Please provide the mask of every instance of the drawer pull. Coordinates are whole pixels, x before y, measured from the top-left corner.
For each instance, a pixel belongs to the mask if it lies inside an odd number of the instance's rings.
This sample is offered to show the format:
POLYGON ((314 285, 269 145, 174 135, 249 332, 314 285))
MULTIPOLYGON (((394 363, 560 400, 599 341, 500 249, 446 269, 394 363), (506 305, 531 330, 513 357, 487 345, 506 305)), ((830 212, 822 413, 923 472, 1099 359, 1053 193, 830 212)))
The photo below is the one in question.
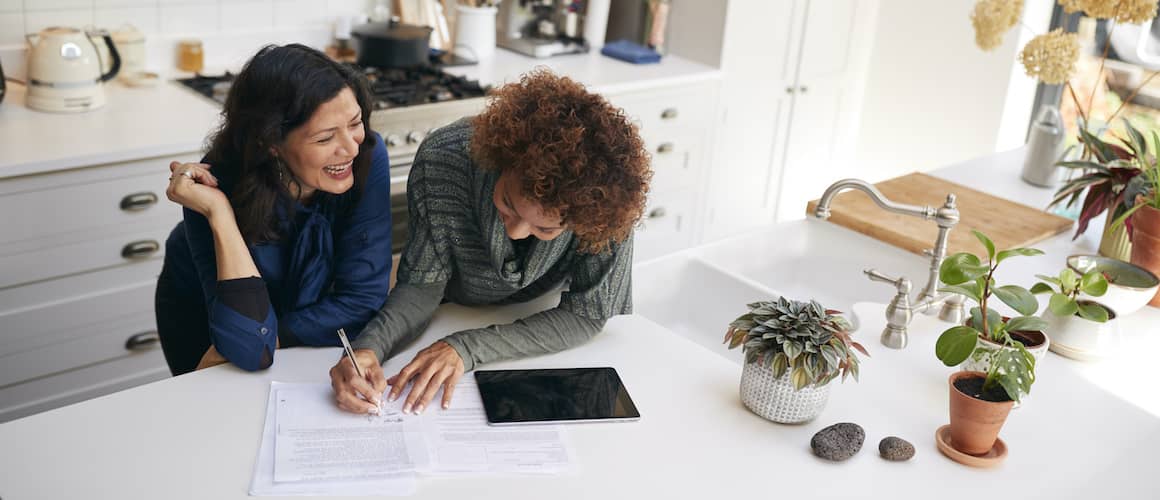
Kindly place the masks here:
POLYGON ((121 254, 123 258, 130 259, 135 259, 147 257, 157 252, 160 248, 160 244, 155 240, 140 240, 126 244, 123 248, 121 254))
POLYGON ((132 212, 144 210, 156 204, 159 198, 155 193, 149 192, 140 192, 127 195, 120 201, 120 208, 124 211, 128 211, 132 212))
POLYGON ((148 349, 160 341, 159 335, 157 331, 147 331, 132 335, 125 341, 125 349, 133 351, 148 349))
POLYGON ((661 112, 661 118, 666 120, 673 119, 677 118, 678 114, 679 114, 677 108, 667 108, 661 112))
POLYGON ((657 154, 664 154, 672 152, 676 148, 672 142, 666 142, 661 144, 657 148, 657 154))
POLYGON ((661 218, 666 216, 668 211, 663 207, 658 207, 650 211, 649 211, 645 218, 648 220, 652 220, 661 218))

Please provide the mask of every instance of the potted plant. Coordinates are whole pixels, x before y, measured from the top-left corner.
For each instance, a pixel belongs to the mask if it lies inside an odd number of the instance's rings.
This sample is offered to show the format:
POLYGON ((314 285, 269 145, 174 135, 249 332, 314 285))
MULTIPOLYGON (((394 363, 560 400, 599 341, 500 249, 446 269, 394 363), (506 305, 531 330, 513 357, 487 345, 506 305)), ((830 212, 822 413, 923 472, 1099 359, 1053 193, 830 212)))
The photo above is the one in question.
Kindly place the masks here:
MULTIPOLYGON (((1113 227, 1123 226, 1132 242, 1131 263, 1146 269, 1156 275, 1160 275, 1160 134, 1152 130, 1154 150, 1152 155, 1147 155, 1146 164, 1140 175, 1131 180, 1125 190, 1125 202, 1130 207, 1114 222, 1113 227)), ((1151 306, 1160 307, 1160 291, 1148 302, 1151 306)))
POLYGON ((1126 261, 1130 259, 1131 245, 1126 228, 1114 225, 1131 207, 1132 203, 1125 203, 1127 188, 1134 178, 1146 171, 1149 163, 1147 144, 1142 134, 1125 119, 1125 128, 1130 140, 1104 141, 1081 127, 1078 131, 1083 148, 1083 160, 1058 162, 1057 166, 1084 171, 1082 175, 1067 182, 1057 192, 1048 208, 1063 204, 1071 208, 1083 197, 1082 208, 1077 221, 1077 229, 1073 239, 1085 232, 1091 220, 1106 212, 1106 223, 1099 247, 1100 255, 1126 261))
POLYGON ((1104 275, 1098 270, 1092 270, 1081 275, 1069 268, 1064 268, 1057 277, 1037 275, 1042 281, 1032 287, 1031 292, 1036 294, 1051 293, 1048 306, 1042 315, 1053 337, 1051 351, 1065 356, 1080 359, 1096 358, 1110 353, 1117 345, 1116 313, 1104 305, 1094 301, 1080 298, 1080 292, 1092 297, 1101 297, 1107 292, 1109 284, 1104 275))
POLYGON ((776 300, 747 304, 749 311, 731 323, 724 339, 730 349, 743 346, 745 360, 740 387, 741 398, 744 405, 758 415, 778 423, 799 423, 812 420, 824 409, 829 393, 829 383, 841 373, 843 380, 850 374, 857 380, 859 372, 859 360, 854 351, 867 355, 865 348, 849 337, 850 323, 837 311, 826 309, 816 301, 802 302, 781 297, 776 300))
MULTIPOLYGON (((985 235, 977 231, 972 232, 987 251, 987 263, 971 253, 961 252, 946 258, 940 268, 940 281, 946 285, 941 291, 959 293, 976 302, 978 306, 972 308, 965 324, 952 327, 943 332, 936 342, 936 356, 948 366, 961 366, 966 371, 992 372, 996 364, 1007 365, 1027 354, 1032 360, 1041 359, 1048 347, 1049 341, 1043 331, 1047 325, 1046 321, 1033 315, 1038 311, 1039 303, 1030 291, 1017 285, 997 285, 994 276, 999 264, 1011 257, 1043 255, 1041 250, 1027 248, 1019 248, 997 251, 993 242, 985 235), (992 307, 996 298, 1010 307, 1022 316, 1006 318, 992 307)), ((1018 392, 1025 386, 1013 383, 1013 378, 1001 378, 1006 390, 1017 401, 1024 393, 1018 392)))

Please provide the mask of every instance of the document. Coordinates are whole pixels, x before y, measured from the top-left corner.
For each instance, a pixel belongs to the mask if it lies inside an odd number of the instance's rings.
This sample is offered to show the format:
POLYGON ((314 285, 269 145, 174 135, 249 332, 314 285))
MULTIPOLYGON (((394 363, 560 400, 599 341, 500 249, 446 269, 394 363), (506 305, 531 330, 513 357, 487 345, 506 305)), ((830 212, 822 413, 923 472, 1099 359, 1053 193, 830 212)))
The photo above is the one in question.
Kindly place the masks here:
MULTIPOLYGON (((275 482, 275 452, 277 408, 276 401, 280 389, 309 387, 316 384, 289 384, 272 382, 267 405, 267 415, 249 494, 253 496, 403 496, 412 495, 416 490, 417 481, 413 472, 406 472, 393 475, 380 475, 370 479, 352 479, 313 481, 275 482)), ((324 388, 328 397, 331 397, 329 384, 318 384, 314 391, 324 388)), ((367 418, 363 416, 347 415, 356 418, 367 418)))
MULTIPOLYGON (((562 425, 545 424, 524 426, 497 427, 487 424, 483 403, 474 379, 464 376, 456 387, 451 407, 428 413, 424 421, 426 437, 431 450, 432 464, 431 472, 435 474, 486 473, 556 474, 569 471, 573 461, 562 425)), ((434 401, 439 401, 442 396, 441 391, 434 401)))

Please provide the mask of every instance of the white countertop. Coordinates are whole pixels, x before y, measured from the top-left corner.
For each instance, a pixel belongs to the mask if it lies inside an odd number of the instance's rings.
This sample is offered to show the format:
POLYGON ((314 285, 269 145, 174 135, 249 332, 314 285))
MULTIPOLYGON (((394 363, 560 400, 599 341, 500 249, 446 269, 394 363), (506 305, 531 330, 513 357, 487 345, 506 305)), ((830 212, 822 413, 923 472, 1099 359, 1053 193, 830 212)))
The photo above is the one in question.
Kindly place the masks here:
MULTIPOLYGON (((108 103, 98 110, 76 114, 45 113, 29 109, 24 105, 25 85, 10 84, 8 94, 0 105, 0 179, 144 158, 172 156, 201 150, 206 138, 218 124, 220 106, 173 81, 163 81, 153 87, 131 88, 117 82, 106 85, 108 103)), ((717 78, 719 70, 670 55, 657 65, 633 65, 593 53, 544 59, 534 59, 498 48, 495 56, 478 65, 446 68, 447 72, 481 80, 485 84, 499 84, 517 80, 521 74, 538 65, 543 65, 586 84, 595 92, 619 92, 717 78)))
MULTIPOLYGON (((801 425, 779 425, 761 419, 743 408, 737 395, 741 366, 715 351, 638 315, 614 318, 592 342, 564 353, 492 365, 496 368, 616 366, 643 415, 638 423, 570 425, 569 434, 579 468, 573 476, 422 477, 416 498, 758 498, 773 495, 794 498, 1160 498, 1160 484, 1153 480, 1160 437, 1160 405, 1149 368, 1159 344, 1160 309, 1149 308, 1123 319, 1128 353, 1103 363, 1080 363, 1050 354, 1041 364, 1031 397, 1008 420, 1001 434, 1011 450, 1006 463, 992 470, 963 467, 940 455, 933 443, 934 430, 947 422, 947 375, 951 372, 933 357, 933 342, 945 324, 921 315, 911 325, 911 346, 891 351, 876 343, 883 321, 881 304, 861 303, 854 306, 862 324, 856 335, 874 355, 864 360, 861 381, 834 385, 828 406, 816 421, 801 425), (864 450, 845 463, 832 464, 811 456, 808 438, 820 428, 841 421, 856 421, 867 430, 864 450), (889 463, 876 456, 877 441, 894 434, 915 444, 917 457, 906 463, 889 463)), ((245 498, 259 445, 270 381, 324 382, 340 350, 299 348, 280 351, 271 370, 250 374, 226 365, 159 382, 0 425, 0 496, 7 500, 30 498, 245 498)), ((386 365, 388 374, 401 367, 416 350, 451 331, 510 320, 551 305, 552 296, 527 304, 472 309, 444 304, 422 338, 386 365)), ((935 173, 953 179, 963 171, 977 182, 1018 183, 1018 152, 1011 151, 935 173)), ((1077 247, 1065 234, 1039 245, 1049 256, 1014 272, 1040 272, 1077 247)), ((996 192, 1031 193, 1014 185, 996 192)))

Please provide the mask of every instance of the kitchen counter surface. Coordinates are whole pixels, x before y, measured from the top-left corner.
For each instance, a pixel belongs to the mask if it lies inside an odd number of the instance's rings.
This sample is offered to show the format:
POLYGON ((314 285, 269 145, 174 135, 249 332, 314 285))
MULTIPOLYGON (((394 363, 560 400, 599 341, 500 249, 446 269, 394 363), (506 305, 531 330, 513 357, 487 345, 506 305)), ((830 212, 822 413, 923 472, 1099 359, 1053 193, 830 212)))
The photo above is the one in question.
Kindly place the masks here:
MULTIPOLYGON (((888 350, 877 343, 883 305, 863 302, 854 306, 862 322, 856 335, 874 355, 863 362, 861 382, 834 385, 827 408, 815 422, 793 426, 770 423, 745 410, 737 396, 741 365, 721 354, 725 347, 708 348, 639 314, 614 318, 592 342, 563 353, 492 365, 496 368, 616 366, 643 415, 639 423, 570 425, 568 433, 577 458, 577 472, 563 476, 421 478, 415 498, 755 498, 773 493, 796 498, 980 498, 990 496, 1029 498, 1158 498, 1160 485, 1153 480, 1156 448, 1160 446, 1160 408, 1150 375, 1160 309, 1147 309, 1123 319, 1128 351, 1118 358, 1090 365, 1047 354, 1029 400, 1012 414, 1001 434, 1012 451, 1005 464, 989 471, 961 466, 940 455, 933 444, 934 429, 947 422, 947 369, 933 358, 933 341, 946 324, 921 315, 911 324, 912 344, 904 350, 888 350), (809 437, 820 428, 840 421, 856 421, 867 430, 864 450, 844 464, 828 463, 809 455, 809 437), (915 443, 917 456, 906 463, 889 463, 876 456, 877 441, 894 434, 915 443)), ((270 381, 325 382, 339 349, 297 349, 281 350, 269 371, 248 374, 230 366, 219 366, 0 425, 0 495, 7 500, 30 498, 245 498, 259 444, 270 381)), ((464 328, 507 321, 551 305, 553 296, 527 304, 472 309, 444 304, 424 336, 385 366, 388 373, 398 370, 416 350, 447 333, 464 328)), ((992 192, 1018 192, 1017 151, 959 165, 938 175, 1008 184, 992 192)), ((1085 236, 1075 244, 1064 234, 1037 246, 1049 252, 1043 260, 1025 259, 1019 275, 1059 266, 1056 259, 1088 244, 1085 236)), ((870 301, 889 298, 885 288, 870 301)), ((782 224, 825 224, 818 221, 794 221, 782 224)))
MULTIPOLYGON (((24 105, 26 86, 10 83, 8 94, 0 105, 0 179, 146 158, 159 157, 159 169, 165 169, 166 157, 202 150, 206 138, 218 124, 220 108, 216 103, 172 81, 164 81, 152 87, 132 88, 114 82, 106 87, 108 102, 104 107, 87 113, 61 114, 34 111, 24 105)), ((498 48, 495 57, 479 65, 447 68, 448 72, 494 84, 517 80, 521 74, 536 66, 544 65, 584 83, 598 93, 646 89, 662 85, 717 78, 718 70, 671 55, 656 65, 633 65, 592 53, 538 60, 498 48)))

